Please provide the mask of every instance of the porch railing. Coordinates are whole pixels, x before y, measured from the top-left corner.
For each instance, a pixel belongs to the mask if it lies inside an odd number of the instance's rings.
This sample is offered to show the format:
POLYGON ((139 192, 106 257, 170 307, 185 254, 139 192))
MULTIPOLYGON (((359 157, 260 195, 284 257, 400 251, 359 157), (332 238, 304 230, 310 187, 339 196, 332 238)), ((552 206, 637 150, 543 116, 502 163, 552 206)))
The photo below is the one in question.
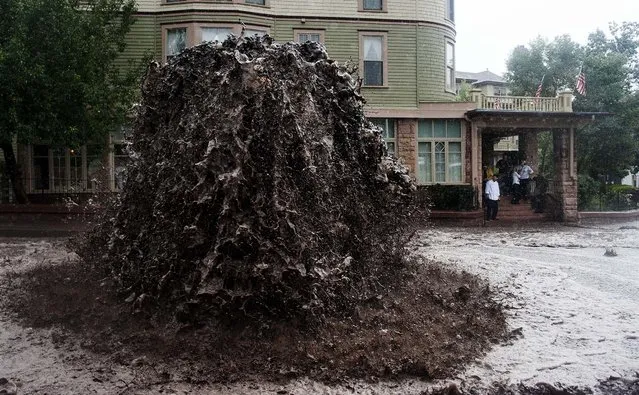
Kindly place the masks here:
MULTIPOLYGON (((57 179, 53 180, 47 179, 20 178, 18 182, 22 183, 27 194, 31 196, 43 195, 47 195, 52 197, 57 196, 101 194, 107 192, 118 192, 122 186, 122 179, 116 179, 99 180, 91 179, 57 179)), ((5 175, 0 174, 0 203, 13 203, 16 201, 11 182, 5 175)))
POLYGON ((484 109, 520 111, 560 112, 559 99, 555 98, 542 97, 538 98, 518 96, 482 96, 481 108, 484 109))
POLYGON ((513 111, 542 112, 572 112, 572 104, 573 96, 571 91, 560 91, 556 97, 538 97, 516 96, 497 96, 485 95, 478 89, 471 90, 471 98, 477 105, 478 109, 513 111))

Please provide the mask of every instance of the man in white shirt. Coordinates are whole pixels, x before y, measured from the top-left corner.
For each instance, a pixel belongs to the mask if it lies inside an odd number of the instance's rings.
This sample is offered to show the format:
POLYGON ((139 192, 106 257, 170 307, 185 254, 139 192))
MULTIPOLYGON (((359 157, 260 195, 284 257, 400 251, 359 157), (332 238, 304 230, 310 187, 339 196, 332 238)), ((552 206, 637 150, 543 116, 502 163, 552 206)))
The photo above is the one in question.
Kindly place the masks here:
POLYGON ((532 168, 527 164, 525 160, 522 163, 520 172, 521 192, 522 198, 526 200, 528 199, 528 188, 530 177, 534 172, 532 168))
POLYGON ((500 193, 498 178, 496 175, 493 175, 492 179, 487 182, 485 187, 486 205, 487 206, 486 221, 497 220, 498 207, 499 203, 500 193))
POLYGON ((512 171, 512 188, 511 186, 512 198, 511 203, 514 204, 519 204, 519 201, 521 197, 520 182, 520 175, 518 171, 519 169, 517 168, 512 171))

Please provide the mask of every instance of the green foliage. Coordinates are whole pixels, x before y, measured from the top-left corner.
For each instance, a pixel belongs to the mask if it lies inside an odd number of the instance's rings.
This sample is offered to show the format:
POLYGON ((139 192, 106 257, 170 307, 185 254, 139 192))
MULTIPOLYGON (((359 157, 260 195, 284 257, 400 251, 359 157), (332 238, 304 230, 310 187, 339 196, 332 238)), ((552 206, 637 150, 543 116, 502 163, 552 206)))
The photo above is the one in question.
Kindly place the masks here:
POLYGON ((588 175, 582 174, 578 174, 578 210, 585 210, 590 204, 598 194, 600 190, 600 183, 588 175))
POLYGON ((585 49, 584 68, 587 80, 587 96, 578 95, 573 106, 576 111, 597 111, 614 113, 614 117, 609 117, 579 130, 577 141, 578 162, 582 173, 587 173, 594 177, 602 174, 617 177, 625 175, 627 170, 639 165, 639 111, 636 107, 639 103, 639 94, 636 90, 638 79, 634 69, 638 60, 639 36, 639 23, 625 23, 620 26, 611 23, 612 38, 607 37, 601 30, 591 34, 585 49))
POLYGON ((539 155, 539 163, 538 174, 548 179, 552 179, 552 175, 554 171, 553 143, 552 133, 547 131, 538 133, 539 155))
POLYGON ((461 102, 468 102, 472 101, 472 98, 470 92, 472 88, 471 84, 464 80, 464 81, 461 82, 459 90, 456 97, 456 101, 461 102))
POLYGON ((3 110, 0 114, 0 141, 10 141, 15 135, 22 142, 38 140, 52 144, 74 146, 90 140, 98 141, 105 140, 107 133, 122 124, 134 100, 140 74, 140 67, 132 67, 124 72, 113 62, 125 47, 125 37, 134 21, 135 4, 133 0, 3 0, 0 4, 0 12, 4 16, 0 21, 0 105, 3 110))
POLYGON ((619 211, 630 210, 639 208, 639 190, 629 185, 613 184, 607 185, 587 175, 579 175, 578 182, 578 209, 581 211, 619 211))
POLYGON ((573 42, 568 35, 556 37, 551 43, 540 36, 531 42, 528 47, 521 45, 515 48, 507 62, 508 70, 505 77, 509 82, 512 94, 518 96, 534 96, 543 78, 542 96, 554 97, 558 91, 567 88, 574 88, 575 78, 578 72, 583 50, 580 47, 578 43, 573 42))
MULTIPOLYGON (((586 77, 586 96, 577 95, 572 108, 578 112, 607 112, 615 115, 607 118, 601 118, 596 122, 578 130, 576 142, 579 168, 579 172, 596 179, 601 175, 618 177, 639 166, 639 78, 639 23, 610 24, 610 36, 599 30, 591 34, 585 47, 573 42, 568 35, 560 36, 551 41, 538 37, 526 46, 519 46, 514 49, 507 63, 508 69, 506 76, 514 95, 533 96, 544 75, 542 96, 555 96, 558 91, 566 88, 574 90, 578 73, 582 70, 586 77)), ((552 146, 540 138, 541 162, 552 164, 552 159, 545 150, 552 146)))
POLYGON ((611 192, 616 193, 624 193, 628 194, 632 193, 637 189, 630 185, 616 184, 611 184, 613 185, 608 185, 607 187, 611 192))
POLYGON ((432 210, 446 210, 469 211, 473 210, 477 208, 477 199, 474 188, 469 185, 448 185, 434 184, 436 185, 422 186, 418 188, 418 202, 429 205, 432 210))

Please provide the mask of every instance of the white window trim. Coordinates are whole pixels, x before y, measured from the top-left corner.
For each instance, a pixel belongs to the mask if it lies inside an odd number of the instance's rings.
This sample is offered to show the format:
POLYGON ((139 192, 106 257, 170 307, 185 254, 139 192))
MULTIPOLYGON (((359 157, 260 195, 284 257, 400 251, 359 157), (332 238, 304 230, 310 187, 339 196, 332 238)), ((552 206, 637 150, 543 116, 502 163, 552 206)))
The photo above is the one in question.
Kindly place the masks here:
MULTIPOLYGON (((167 40, 168 30, 180 28, 187 28, 187 36, 186 47, 189 48, 202 43, 202 28, 210 27, 217 28, 230 28, 235 36, 240 36, 242 29, 242 25, 238 23, 201 23, 192 22, 188 23, 183 23, 162 25, 162 59, 163 63, 167 63, 167 40)), ((245 29, 263 32, 266 34, 270 34, 270 27, 258 25, 244 25, 245 29)))
POLYGON ((195 34, 194 41, 195 45, 203 43, 203 29, 208 28, 229 29, 234 36, 239 36, 241 29, 241 27, 235 24, 231 23, 200 23, 195 25, 195 34))
POLYGON ((461 137, 457 138, 441 137, 419 137, 419 121, 425 120, 430 122, 437 120, 451 121, 456 119, 420 119, 418 122, 418 126, 415 132, 416 142, 415 153, 416 151, 414 167, 416 170, 416 181, 418 185, 434 185, 438 184, 443 185, 468 185, 464 181, 466 176, 465 171, 466 149, 466 135, 465 124, 463 120, 460 120, 461 124, 461 137), (419 143, 425 143, 427 142, 431 143, 431 169, 433 181, 431 182, 420 182, 419 165, 419 143), (449 154, 448 143, 451 142, 461 142, 461 181, 448 181, 449 177, 449 154), (445 167, 446 171, 446 181, 442 182, 435 181, 435 154, 434 150, 436 142, 445 142, 445 153, 446 163, 445 167))
POLYGON ((320 38, 320 43, 325 43, 325 30, 323 29, 293 29, 293 33, 294 41, 299 43, 298 38, 299 34, 319 34, 320 38))
POLYGON ((446 0, 446 2, 445 19, 453 23, 455 22, 455 7, 454 0, 446 0))
POLYGON ((193 23, 182 23, 180 24, 176 24, 162 25, 162 59, 163 63, 167 63, 167 43, 168 31, 174 29, 186 28, 186 48, 193 47, 195 40, 195 27, 193 23))
POLYGON ((387 13, 388 11, 387 7, 388 1, 389 0, 381 0, 382 2, 382 8, 380 9, 365 9, 364 6, 364 0, 358 0, 358 12, 377 13, 387 13))
POLYGON ((444 91, 455 94, 456 92, 456 80, 455 76, 456 66, 456 50, 455 41, 447 36, 444 42, 444 67, 445 65, 444 74, 445 78, 444 91), (449 84, 448 77, 448 72, 449 68, 447 54, 447 49, 449 44, 452 45, 453 51, 453 66, 452 64, 450 87, 447 85, 449 84))
POLYGON ((375 37, 382 37, 382 49, 383 53, 382 60, 382 75, 383 81, 382 85, 364 85, 362 82, 362 88, 369 88, 373 89, 384 88, 389 88, 388 79, 388 32, 384 31, 359 31, 359 70, 361 70, 361 78, 365 78, 364 73, 364 37, 370 36, 375 37))

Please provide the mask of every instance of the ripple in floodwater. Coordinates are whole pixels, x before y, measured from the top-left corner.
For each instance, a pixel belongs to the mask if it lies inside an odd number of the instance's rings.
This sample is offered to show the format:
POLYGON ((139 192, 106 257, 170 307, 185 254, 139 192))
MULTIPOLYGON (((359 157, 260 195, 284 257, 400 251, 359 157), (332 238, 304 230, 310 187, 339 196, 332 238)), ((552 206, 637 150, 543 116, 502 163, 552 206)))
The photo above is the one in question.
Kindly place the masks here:
POLYGON ((414 252, 482 276, 505 292, 504 303, 514 305, 523 299, 526 303, 519 308, 510 310, 509 325, 513 328, 522 328, 522 337, 496 347, 480 362, 469 367, 464 376, 468 378, 475 376, 485 383, 497 382, 522 382, 530 385, 538 382, 561 383, 591 387, 609 377, 632 377, 639 367, 639 251, 639 228, 626 226, 610 226, 597 228, 561 228, 555 231, 544 229, 538 232, 493 230, 468 232, 463 229, 433 229, 419 233, 414 245, 431 244, 428 248, 420 247, 414 252), (603 256, 607 246, 615 247, 617 257, 603 256))

